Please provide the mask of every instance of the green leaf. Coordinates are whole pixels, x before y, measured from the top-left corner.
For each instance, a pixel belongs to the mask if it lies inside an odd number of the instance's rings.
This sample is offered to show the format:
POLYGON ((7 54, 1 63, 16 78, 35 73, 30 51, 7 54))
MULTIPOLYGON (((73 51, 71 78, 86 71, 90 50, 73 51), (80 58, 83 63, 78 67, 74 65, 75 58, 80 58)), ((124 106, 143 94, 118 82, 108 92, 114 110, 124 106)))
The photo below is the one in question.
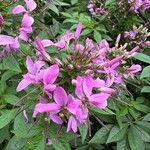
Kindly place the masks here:
POLYGON ((114 125, 108 125, 105 127, 103 127, 99 130, 98 130, 91 140, 90 139, 89 144, 96 144, 94 143, 100 144, 104 144, 106 142, 110 131, 113 126, 114 125))
POLYGON ((56 139, 54 139, 53 142, 52 146, 53 146, 55 150, 66 150, 64 146, 63 146, 61 142, 56 139))
POLYGON ((16 136, 20 138, 27 138, 32 137, 40 133, 41 135, 42 130, 42 126, 41 126, 39 121, 35 123, 36 122, 31 123, 27 123, 25 120, 25 116, 24 118, 23 114, 19 114, 15 119, 14 124, 14 129, 13 134, 14 132, 16 136))
POLYGON ((89 107, 91 111, 92 112, 96 114, 110 115, 115 115, 115 113, 109 109, 108 108, 102 109, 100 109, 92 106, 90 107, 89 107))
POLYGON ((117 142, 117 150, 130 150, 129 144, 127 138, 125 138, 122 140, 117 142))
POLYGON ((68 18, 72 18, 72 14, 71 16, 70 14, 65 12, 61 12, 62 15, 68 18))
POLYGON ((1 81, 6 81, 13 76, 17 74, 15 71, 7 70, 9 71, 5 71, 2 76, 1 79, 1 81))
POLYGON ((18 63, 14 57, 15 56, 8 54, 10 55, 6 55, 3 60, 3 69, 15 71, 20 73, 21 71, 21 70, 18 63))
POLYGON ((133 105, 135 109, 145 113, 150 113, 150 108, 148 106, 141 104, 137 104, 133 105))
POLYGON ((15 136, 13 136, 10 140, 8 144, 9 145, 7 145, 5 150, 23 150, 24 146, 26 145, 27 139, 21 139, 23 138, 20 139, 19 137, 19 139, 15 136))
POLYGON ((78 0, 71 0, 71 4, 74 5, 78 3, 78 0))
POLYGON ((10 135, 9 134, 9 126, 5 126, 4 128, 0 129, 0 143, 2 143, 6 138, 8 140, 10 135))
POLYGON ((150 66, 148 66, 144 68, 142 72, 140 77, 141 79, 144 78, 150 77, 150 66))
POLYGON ((16 102, 20 100, 19 99, 17 96, 10 94, 6 94, 8 95, 4 95, 4 100, 8 103, 14 105, 16 105, 16 102))
POLYGON ((18 111, 17 107, 16 109, 8 110, 1 115, 0 118, 0 129, 4 127, 12 121, 15 117, 18 111))
POLYGON ((150 133, 150 122, 144 121, 145 120, 141 121, 136 121, 136 124, 146 131, 150 133))
POLYGON ((58 15, 59 15, 59 11, 57 7, 55 5, 51 4, 50 4, 48 5, 49 9, 50 9, 58 15))
POLYGON ((37 147, 36 146, 35 150, 45 150, 45 146, 46 144, 44 138, 43 139, 39 141, 37 147))
POLYGON ((143 62, 148 63, 150 64, 150 56, 147 55, 142 53, 137 53, 134 57, 139 60, 143 62))
POLYGON ((96 42, 100 42, 102 38, 100 33, 98 31, 94 30, 94 40, 95 38, 96 42))
POLYGON ((136 127, 132 125, 129 130, 128 133, 128 140, 131 150, 144 150, 145 149, 144 146, 144 142, 142 140, 141 135, 137 132, 136 127))
POLYGON ((141 91, 141 93, 150 93, 150 86, 144 86, 141 91))
POLYGON ((142 119, 145 121, 150 121, 150 113, 149 113, 142 119))
POLYGON ((135 126, 137 131, 139 134, 140 135, 141 135, 142 140, 146 142, 150 142, 150 134, 148 133, 138 126, 135 126))
POLYGON ((81 34, 83 36, 90 34, 92 31, 91 29, 84 29, 81 34))
POLYGON ((115 2, 115 0, 106 0, 105 5, 106 6, 110 5, 110 4, 115 2))
POLYGON ((125 137, 128 127, 128 125, 125 125, 124 127, 120 129, 119 127, 115 126, 112 128, 110 132, 106 143, 109 143, 121 140, 125 137))
POLYGON ((85 124, 84 124, 80 126, 79 125, 79 130, 81 135, 82 141, 82 145, 84 143, 88 132, 88 126, 86 122, 85 124))

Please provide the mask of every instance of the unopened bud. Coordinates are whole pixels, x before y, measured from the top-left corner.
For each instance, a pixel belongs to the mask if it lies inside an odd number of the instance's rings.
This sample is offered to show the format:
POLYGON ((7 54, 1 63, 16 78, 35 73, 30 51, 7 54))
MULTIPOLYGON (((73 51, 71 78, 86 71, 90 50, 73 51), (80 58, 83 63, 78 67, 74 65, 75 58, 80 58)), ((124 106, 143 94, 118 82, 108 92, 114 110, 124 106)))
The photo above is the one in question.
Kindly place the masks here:
POLYGON ((0 31, 1 33, 1 28, 2 28, 4 23, 4 19, 2 15, 0 13, 0 31))
POLYGON ((72 64, 69 64, 68 67, 70 70, 73 70, 74 68, 72 64))
POLYGON ((58 66, 63 66, 63 65, 62 61, 57 58, 54 59, 54 60, 56 64, 60 65, 58 66))

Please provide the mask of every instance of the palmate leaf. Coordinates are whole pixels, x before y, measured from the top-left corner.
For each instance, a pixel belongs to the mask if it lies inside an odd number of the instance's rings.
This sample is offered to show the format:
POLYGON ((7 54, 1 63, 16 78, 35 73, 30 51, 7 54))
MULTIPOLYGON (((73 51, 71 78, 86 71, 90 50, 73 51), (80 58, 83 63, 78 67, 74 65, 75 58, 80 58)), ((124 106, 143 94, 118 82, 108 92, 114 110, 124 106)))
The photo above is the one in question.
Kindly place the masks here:
POLYGON ((9 70, 21 73, 21 68, 20 70, 19 64, 14 57, 15 56, 8 54, 10 55, 6 55, 3 60, 3 69, 8 70, 9 70))
POLYGON ((4 112, 0 117, 0 129, 4 127, 12 121, 15 117, 18 111, 18 108, 14 109, 5 111, 4 112))
POLYGON ((120 128, 117 126, 115 126, 111 129, 106 143, 116 142, 117 141, 122 140, 125 136, 127 132, 128 126, 129 125, 125 124, 124 127, 120 128))
MULTIPOLYGON (((69 149, 67 149, 63 145, 59 140, 55 139, 53 140, 53 144, 52 145, 54 147, 55 150, 69 150, 69 149)), ((70 149, 70 150, 72 150, 70 149)))
POLYGON ((142 128, 136 125, 135 124, 136 129, 139 134, 140 135, 141 135, 142 140, 146 142, 150 142, 150 134, 142 129, 142 128))
POLYGON ((91 140, 90 139, 89 144, 93 144, 97 143, 98 144, 102 144, 106 143, 106 142, 108 138, 109 133, 113 126, 114 125, 106 125, 106 127, 103 127, 99 130, 98 130, 91 140))
POLYGON ((56 135, 58 131, 60 128, 60 126, 55 125, 57 124, 51 123, 50 124, 49 130, 48 134, 49 132, 49 137, 52 141, 53 144, 49 147, 52 147, 56 150, 62 150, 60 149, 65 150, 71 150, 69 143, 70 141, 74 139, 74 134, 72 132, 66 133, 66 128, 62 128, 62 130, 60 132, 58 137, 56 139, 56 135))
POLYGON ((145 121, 150 121, 150 113, 149 113, 142 119, 145 121))
POLYGON ((42 132, 43 131, 43 127, 41 126, 40 121, 36 123, 35 122, 31 123, 27 123, 25 120, 25 116, 24 118, 23 114, 19 114, 15 119, 14 124, 14 129, 13 134, 14 132, 16 136, 20 138, 29 138, 34 136, 42 132))
POLYGON ((128 133, 128 140, 131 150, 144 150, 145 149, 144 146, 145 148, 144 144, 144 143, 141 136, 134 125, 133 125, 129 128, 128 133))
POLYGON ((141 121, 136 121, 135 123, 141 128, 147 132, 149 132, 150 134, 150 122, 144 121, 145 120, 141 121))
POLYGON ((18 138, 15 136, 13 136, 10 140, 8 144, 9 145, 7 145, 5 150, 26 150, 24 148, 27 142, 27 139, 19 138, 18 138))
POLYGON ((131 150, 129 146, 129 143, 127 137, 122 140, 117 142, 117 150, 131 150))

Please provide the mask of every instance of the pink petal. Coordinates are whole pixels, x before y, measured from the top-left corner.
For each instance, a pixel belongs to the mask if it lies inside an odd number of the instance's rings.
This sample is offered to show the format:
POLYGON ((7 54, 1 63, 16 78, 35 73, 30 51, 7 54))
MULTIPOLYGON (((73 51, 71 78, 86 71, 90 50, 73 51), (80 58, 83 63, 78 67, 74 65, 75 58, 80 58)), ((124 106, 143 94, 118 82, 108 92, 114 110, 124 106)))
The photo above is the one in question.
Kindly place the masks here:
POLYGON ((50 40, 46 39, 41 41, 44 47, 48 47, 54 45, 54 43, 50 40))
POLYGON ((52 140, 48 139, 47 145, 51 145, 53 143, 52 140))
POLYGON ((35 42, 36 46, 39 51, 46 59, 50 60, 50 57, 48 53, 47 53, 41 40, 39 37, 36 37, 35 42))
POLYGON ((42 104, 44 103, 40 103, 36 104, 33 114, 33 117, 36 117, 38 113, 50 112, 54 112, 55 113, 59 112, 60 108, 59 105, 56 104, 56 103, 42 104))
POLYGON ((97 88, 105 86, 105 81, 98 78, 97 79, 93 81, 93 87, 96 87, 97 88))
POLYGON ((37 61, 36 63, 35 61, 34 68, 35 74, 39 73, 40 69, 45 65, 45 62, 43 61, 37 61))
POLYGON ((12 11, 13 14, 19 14, 27 11, 25 9, 22 5, 17 5, 12 11))
POLYGON ((30 56, 27 56, 26 63, 27 68, 29 73, 33 74, 34 72, 34 64, 30 56))
POLYGON ((14 44, 15 42, 15 38, 14 38, 10 36, 0 34, 0 45, 5 45, 14 44))
POLYGON ((21 26, 26 28, 30 28, 34 22, 34 21, 33 17, 32 17, 27 14, 26 13, 23 17, 22 21, 22 25, 21 26))
POLYGON ((86 108, 82 107, 84 108, 79 108, 75 115, 79 122, 80 123, 84 123, 86 120, 88 116, 88 109, 85 107, 86 108))
POLYGON ((23 40, 24 41, 28 41, 28 37, 29 39, 27 32, 21 31, 20 32, 19 38, 23 40))
POLYGON ((79 76, 77 78, 72 80, 72 84, 76 86, 75 93, 78 97, 78 98, 82 99, 84 97, 83 88, 83 78, 79 76))
POLYGON ((77 28, 75 33, 75 37, 77 40, 80 36, 83 26, 81 22, 77 25, 77 28))
POLYGON ((77 123, 74 117, 72 116, 70 116, 67 127, 67 132, 68 132, 72 129, 74 133, 76 133, 78 129, 77 128, 77 123))
POLYGON ((33 11, 37 6, 37 5, 34 0, 23 0, 25 1, 29 12, 33 11))
POLYGON ((44 90, 49 91, 54 91, 56 87, 57 86, 53 84, 49 84, 44 86, 44 90))
POLYGON ((91 95, 93 86, 93 80, 91 76, 85 76, 83 82, 83 88, 84 94, 88 97, 91 95))
POLYGON ((14 43, 9 45, 11 49, 19 49, 20 45, 18 40, 18 36, 17 38, 16 36, 15 41, 14 43))
POLYGON ((66 105, 68 101, 68 97, 66 91, 61 87, 57 87, 54 92, 54 99, 57 104, 61 106, 65 106, 66 105))
POLYGON ((95 94, 90 97, 89 100, 91 103, 92 104, 96 106, 97 107, 101 108, 105 108, 107 105, 107 99, 109 98, 110 94, 101 93, 99 94, 95 94))
POLYGON ((101 87, 100 90, 101 91, 104 93, 111 94, 116 92, 117 91, 111 88, 105 87, 101 87))
POLYGON ((54 122, 57 124, 63 124, 63 120, 57 115, 53 114, 49 114, 51 115, 49 116, 52 121, 53 119, 53 123, 54 122))
MULTIPOLYGON (((79 106, 81 105, 81 101, 79 100, 74 100, 67 105, 67 110, 73 114, 75 115, 78 110, 79 106)), ((69 97, 68 96, 68 98, 69 98, 69 97)))
POLYGON ((27 87, 31 84, 33 83, 33 81, 24 79, 22 80, 21 81, 18 85, 16 91, 19 92, 27 87))
POLYGON ((54 83, 56 79, 57 78, 59 73, 59 69, 58 65, 53 65, 51 66, 45 70, 43 77, 44 83, 45 85, 54 83))

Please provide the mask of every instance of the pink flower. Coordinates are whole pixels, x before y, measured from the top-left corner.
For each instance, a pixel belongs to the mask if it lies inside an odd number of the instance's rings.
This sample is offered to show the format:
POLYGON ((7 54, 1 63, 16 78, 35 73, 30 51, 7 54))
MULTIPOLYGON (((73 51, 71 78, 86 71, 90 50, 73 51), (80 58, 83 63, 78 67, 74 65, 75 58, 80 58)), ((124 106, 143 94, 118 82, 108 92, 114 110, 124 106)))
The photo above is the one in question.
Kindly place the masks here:
POLYGON ((144 0, 143 3, 141 10, 144 12, 145 11, 148 9, 150 9, 150 0, 144 0))
POLYGON ((136 35, 137 35, 137 31, 136 30, 132 30, 128 32, 129 31, 126 31, 124 33, 124 37, 127 38, 131 39, 135 39, 136 35))
POLYGON ((33 117, 36 117, 38 113, 42 113, 47 112, 49 113, 49 118, 54 122, 58 124, 62 124, 64 121, 63 117, 68 117, 69 119, 67 130, 67 132, 69 132, 71 128, 74 132, 77 132, 77 122, 75 118, 76 114, 77 111, 80 103, 80 101, 74 100, 74 99, 71 95, 67 95, 67 94, 63 88, 61 87, 57 87, 54 92, 54 96, 53 97, 55 102, 51 103, 46 103, 42 101, 40 103, 36 104, 33 115, 33 117))
POLYGON ((134 74, 142 70, 142 67, 138 64, 134 64, 129 68, 127 70, 127 74, 123 74, 125 78, 128 78, 129 76, 133 78, 134 78, 134 74))
POLYGON ((76 86, 75 93, 77 96, 82 102, 83 103, 90 103, 88 104, 93 105, 99 108, 105 108, 107 105, 107 99, 108 99, 110 95, 110 91, 107 93, 108 88, 107 91, 105 88, 105 90, 101 87, 105 87, 105 83, 104 81, 99 79, 95 80, 90 76, 89 75, 87 76, 82 77, 78 76, 76 79, 72 80, 72 83, 76 86), (96 94, 93 94, 93 90, 94 86, 96 88, 102 88, 102 91, 104 91, 96 94))
POLYGON ((128 0, 128 2, 130 6, 130 10, 136 13, 138 13, 138 12, 140 9, 143 3, 143 0, 128 0))
POLYGON ((21 5, 17 5, 12 11, 13 14, 17 14, 24 13, 23 20, 22 18, 21 28, 19 29, 20 31, 20 33, 18 37, 23 40, 26 41, 28 41, 28 34, 32 32, 32 25, 34 22, 33 16, 32 18, 29 14, 37 7, 37 5, 34 0, 24 0, 26 4, 26 9, 21 5))
POLYGON ((23 78, 18 85, 16 91, 18 92, 24 89, 31 84, 36 83, 36 84, 39 83, 40 80, 39 75, 41 69, 44 65, 45 63, 42 61, 38 61, 34 63, 31 58, 31 57, 28 56, 26 60, 26 64, 28 71, 29 72, 24 75, 23 74, 23 78))
POLYGON ((28 13, 29 13, 33 11, 37 6, 37 5, 34 0, 24 0, 26 4, 26 9, 21 5, 17 5, 12 11, 13 14, 28 13))

